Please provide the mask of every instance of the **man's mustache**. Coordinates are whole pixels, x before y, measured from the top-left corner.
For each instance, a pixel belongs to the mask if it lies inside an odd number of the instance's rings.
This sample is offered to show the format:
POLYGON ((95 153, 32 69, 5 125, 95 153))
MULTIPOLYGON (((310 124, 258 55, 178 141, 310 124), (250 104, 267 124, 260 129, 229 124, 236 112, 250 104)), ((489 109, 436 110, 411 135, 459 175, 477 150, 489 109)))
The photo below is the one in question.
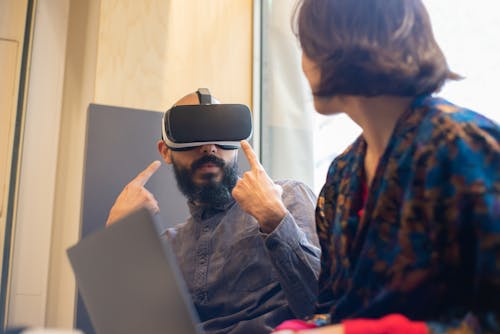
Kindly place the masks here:
POLYGON ((212 155, 208 155, 201 158, 195 161, 191 164, 191 171, 195 172, 194 171, 199 168, 203 165, 207 163, 212 163, 218 167, 223 168, 224 168, 226 162, 222 159, 212 155))

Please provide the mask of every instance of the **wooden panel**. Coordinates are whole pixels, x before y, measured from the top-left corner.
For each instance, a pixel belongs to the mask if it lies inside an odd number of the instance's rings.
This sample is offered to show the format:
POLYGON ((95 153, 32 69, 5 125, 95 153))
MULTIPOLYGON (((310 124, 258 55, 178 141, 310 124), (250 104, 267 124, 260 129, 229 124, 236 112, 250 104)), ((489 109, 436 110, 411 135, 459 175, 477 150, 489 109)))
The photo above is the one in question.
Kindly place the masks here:
MULTIPOLYGON (((15 124, 16 106, 18 92, 19 72, 19 67, 26 20, 27 0, 0 0, 0 115, 0 269, 3 265, 5 239, 12 237, 6 234, 6 210, 8 202, 8 187, 12 155, 14 128, 15 124)), ((0 327, 4 326, 4 321, 7 310, 6 305, 0 305, 0 327)), ((9 273, 0 271, 0 275, 4 280, 9 273)))
POLYGON ((18 41, 23 41, 24 27, 26 20, 27 0, 0 0, 0 38, 18 41))
MULTIPOLYGON (((100 0, 73 1, 69 0, 56 1, 66 10, 54 14, 54 10, 50 8, 56 0, 52 1, 38 1, 38 8, 45 7, 48 11, 50 20, 65 25, 57 31, 66 31, 64 39, 66 42, 52 58, 42 60, 52 66, 64 62, 64 78, 53 78, 50 82, 54 85, 63 84, 63 96, 60 110, 48 111, 52 118, 61 113, 59 142, 57 156, 57 177, 55 187, 50 257, 50 263, 46 309, 46 326, 56 328, 73 328, 74 322, 76 293, 74 276, 67 258, 66 249, 77 242, 80 235, 81 207, 82 203, 82 188, 86 126, 87 105, 94 99, 94 86, 96 69, 97 43, 99 24, 100 0)), ((44 25, 52 25, 51 21, 45 21, 44 25)), ((44 40, 42 35, 40 41, 44 40)), ((40 83, 44 82, 42 77, 40 83)))
POLYGON ((252 0, 193 0, 189 1, 177 0, 152 0, 144 1, 122 0, 102 0, 101 5, 101 14, 95 100, 99 103, 157 110, 165 110, 180 97, 201 87, 208 87, 222 102, 238 102, 251 104, 252 71, 252 0))
POLYGON ((0 223, 0 246, 3 240, 5 211, 6 204, 8 175, 10 171, 10 167, 12 147, 12 141, 16 109, 15 108, 15 103, 17 95, 17 65, 18 43, 13 41, 0 40, 0 70, 2 74, 0 81, 0 223))

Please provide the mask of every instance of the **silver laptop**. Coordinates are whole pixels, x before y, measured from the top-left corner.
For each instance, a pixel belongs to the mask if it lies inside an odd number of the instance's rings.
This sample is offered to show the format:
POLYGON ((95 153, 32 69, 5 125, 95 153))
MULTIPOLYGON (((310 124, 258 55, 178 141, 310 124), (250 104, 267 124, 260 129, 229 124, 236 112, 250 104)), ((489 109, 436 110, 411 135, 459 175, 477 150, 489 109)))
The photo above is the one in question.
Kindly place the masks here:
POLYGON ((163 333, 198 334, 203 333, 198 318, 177 265, 174 254, 168 244, 160 239, 157 232, 154 219, 146 210, 141 210, 110 226, 89 235, 67 251, 75 275, 78 288, 95 330, 97 334, 159 334, 163 333))

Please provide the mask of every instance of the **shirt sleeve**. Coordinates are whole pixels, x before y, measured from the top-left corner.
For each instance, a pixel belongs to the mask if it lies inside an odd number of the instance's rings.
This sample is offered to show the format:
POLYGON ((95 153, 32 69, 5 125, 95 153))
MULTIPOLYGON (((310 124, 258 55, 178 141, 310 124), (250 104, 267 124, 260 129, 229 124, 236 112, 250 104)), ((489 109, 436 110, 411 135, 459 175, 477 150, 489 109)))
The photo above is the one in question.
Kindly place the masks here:
POLYGON ((313 313, 317 295, 317 284, 320 267, 320 254, 319 245, 315 230, 314 210, 316 198, 310 189, 302 183, 289 181, 282 184, 283 190, 283 199, 288 211, 286 215, 273 232, 264 236, 266 248, 273 264, 279 276, 280 283, 289 303, 290 308, 296 317, 303 318, 313 313))
POLYGON ((342 322, 345 334, 397 334, 401 333, 410 334, 427 334, 429 331, 425 323, 421 321, 411 321, 399 314, 391 314, 379 319, 360 319, 346 320, 342 322))
POLYGON ((484 333, 500 333, 500 327, 497 319, 493 318, 495 316, 492 312, 489 322, 486 326, 480 324, 480 319, 475 315, 468 313, 464 319, 456 319, 452 321, 438 322, 434 322, 412 321, 401 315, 397 314, 391 314, 379 319, 353 319, 341 321, 344 328, 344 334, 398 334, 402 333, 409 334, 461 334, 484 333))

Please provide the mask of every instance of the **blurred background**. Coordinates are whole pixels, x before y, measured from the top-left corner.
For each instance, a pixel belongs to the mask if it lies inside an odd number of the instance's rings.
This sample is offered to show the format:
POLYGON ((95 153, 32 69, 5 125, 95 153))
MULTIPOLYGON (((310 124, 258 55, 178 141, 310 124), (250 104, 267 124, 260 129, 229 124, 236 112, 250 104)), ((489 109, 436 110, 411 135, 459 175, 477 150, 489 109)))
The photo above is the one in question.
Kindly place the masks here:
MULTIPOLYGON (((253 144, 270 176, 276 179, 292 178, 304 181, 318 194, 331 160, 359 135, 359 128, 344 116, 325 117, 314 113, 310 91, 300 69, 301 50, 291 28, 291 16, 296 0, 85 0, 0 0, 0 185, 0 327, 31 326, 71 329, 75 323, 76 286, 64 251, 80 239, 81 231, 87 119, 87 108, 91 103, 164 112, 178 98, 201 87, 207 87, 224 103, 244 103, 252 108, 255 126, 253 144)), ((452 70, 464 76, 464 80, 446 85, 440 95, 500 122, 500 112, 496 105, 497 79, 500 75, 500 17, 495 0, 425 0, 434 28, 435 35, 445 54, 452 70)))

